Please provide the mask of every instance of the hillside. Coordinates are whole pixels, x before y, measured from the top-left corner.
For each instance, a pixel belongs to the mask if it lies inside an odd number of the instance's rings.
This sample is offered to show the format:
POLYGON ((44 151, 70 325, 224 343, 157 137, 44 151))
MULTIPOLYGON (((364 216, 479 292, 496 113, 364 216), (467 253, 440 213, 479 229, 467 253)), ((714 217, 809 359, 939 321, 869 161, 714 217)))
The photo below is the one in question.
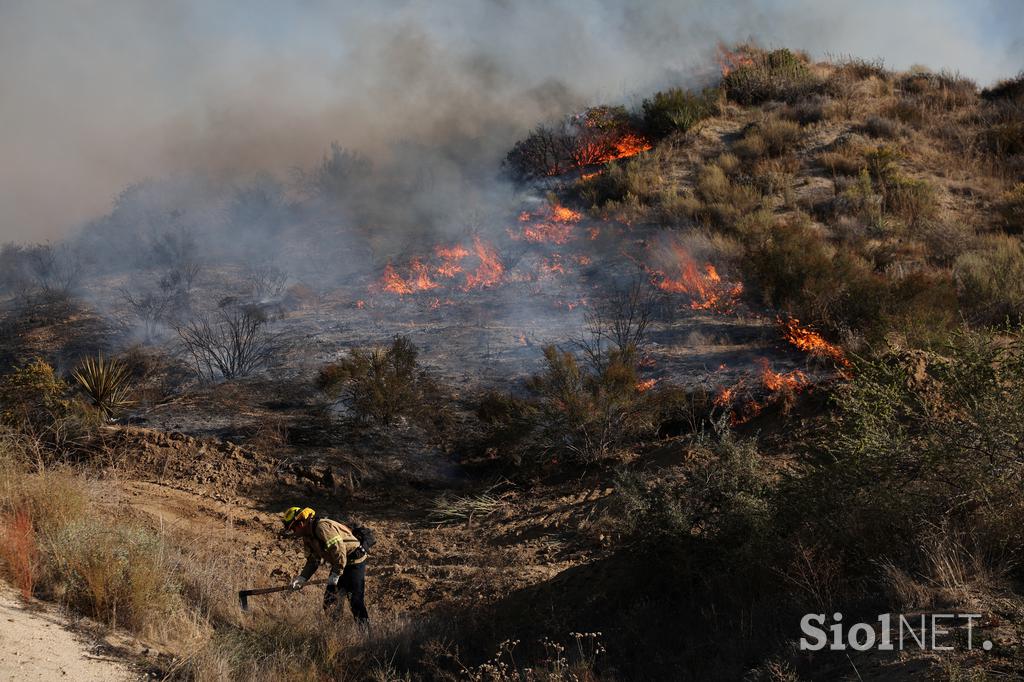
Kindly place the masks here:
POLYGON ((26 600, 51 600, 139 639, 139 666, 167 679, 583 680, 1016 679, 1024 668, 1024 540, 1024 81, 1019 77, 983 90, 962 76, 919 69, 898 73, 859 58, 816 63, 800 53, 745 46, 721 51, 721 76, 700 89, 651 92, 636 110, 602 105, 539 124, 508 151, 500 197, 448 231, 407 231, 404 210, 376 202, 383 188, 410 187, 337 146, 291 190, 266 184, 231 190, 142 184, 125 192, 112 211, 60 245, 6 245, 3 249, 0 415, 0 567, 26 600), (322 615, 317 587, 254 598, 251 614, 237 609, 238 589, 285 584, 303 564, 299 542, 279 536, 281 510, 295 504, 368 525, 378 537, 366 573, 372 632, 322 615), (966 620, 947 621, 937 649, 800 651, 802 616, 839 613, 876 631, 878 614, 976 614, 970 649, 966 620))

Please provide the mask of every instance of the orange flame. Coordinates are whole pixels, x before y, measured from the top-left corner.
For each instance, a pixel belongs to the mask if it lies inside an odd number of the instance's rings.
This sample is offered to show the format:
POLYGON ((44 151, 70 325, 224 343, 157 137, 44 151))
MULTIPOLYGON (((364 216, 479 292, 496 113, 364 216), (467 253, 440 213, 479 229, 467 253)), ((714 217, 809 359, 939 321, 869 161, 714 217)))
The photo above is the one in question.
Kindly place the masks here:
POLYGON ((635 386, 636 390, 641 393, 651 390, 658 383, 658 379, 651 378, 653 379, 642 380, 637 382, 635 386))
POLYGON ((463 271, 460 261, 469 255, 469 251, 459 244, 447 248, 439 246, 435 248, 435 255, 443 261, 435 270, 438 275, 447 278, 451 278, 463 271))
POLYGON ((801 327, 798 319, 790 318, 783 322, 780 317, 778 321, 783 327, 783 334, 786 340, 797 348, 814 356, 830 358, 843 368, 849 368, 850 364, 841 348, 826 341, 817 333, 807 328, 801 327))
POLYGON ((673 250, 676 261, 677 275, 672 277, 662 271, 656 270, 652 272, 654 284, 664 291, 671 293, 685 294, 691 297, 690 307, 695 310, 711 310, 721 312, 731 312, 743 290, 742 283, 730 283, 722 280, 713 264, 708 263, 703 266, 703 272, 685 249, 675 244, 673 250))
POLYGON ((793 370, 785 374, 781 374, 773 371, 770 366, 769 362, 765 359, 761 359, 762 370, 761 377, 762 384, 768 391, 775 392, 783 390, 794 392, 798 391, 809 384, 810 382, 806 375, 800 370, 793 370))
POLYGON ((474 234, 473 240, 475 253, 480 262, 476 269, 473 273, 467 273, 464 287, 466 291, 476 288, 482 288, 494 286, 500 282, 504 273, 504 268, 494 247, 484 241, 474 234))
POLYGON ((355 307, 358 309, 364 309, 366 305, 366 304, 365 300, 357 300, 355 303, 355 307))
POLYGON ((381 288, 385 291, 400 295, 412 294, 414 290, 410 284, 398 274, 391 262, 387 262, 381 281, 381 288))
POLYGON ((754 60, 750 53, 743 48, 733 51, 729 50, 724 44, 718 43, 718 61, 720 68, 722 78, 726 77, 735 70, 746 66, 750 66, 754 64, 754 60))

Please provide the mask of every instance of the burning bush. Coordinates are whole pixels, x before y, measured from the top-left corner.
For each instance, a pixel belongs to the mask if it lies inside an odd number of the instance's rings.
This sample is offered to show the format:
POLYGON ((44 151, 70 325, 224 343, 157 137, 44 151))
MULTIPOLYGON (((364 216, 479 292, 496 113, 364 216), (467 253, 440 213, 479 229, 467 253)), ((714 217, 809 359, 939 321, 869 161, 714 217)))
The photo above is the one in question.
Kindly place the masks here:
POLYGON ((505 165, 516 179, 523 180, 539 177, 558 175, 572 169, 628 157, 651 148, 651 144, 638 133, 628 112, 622 107, 599 106, 590 108, 579 114, 569 116, 553 126, 540 126, 524 139, 517 142, 506 156, 505 165))
POLYGON ((334 398, 341 398, 360 420, 371 419, 381 425, 387 426, 400 416, 413 414, 421 408, 427 380, 418 366, 418 349, 407 337, 396 337, 389 347, 372 349, 353 349, 348 358, 322 368, 317 379, 317 387, 334 398))
POLYGON ((717 113, 720 91, 716 88, 709 88, 698 94, 679 88, 672 88, 665 91, 659 91, 650 98, 643 101, 642 106, 644 128, 652 138, 662 138, 674 132, 686 132, 701 120, 717 113))

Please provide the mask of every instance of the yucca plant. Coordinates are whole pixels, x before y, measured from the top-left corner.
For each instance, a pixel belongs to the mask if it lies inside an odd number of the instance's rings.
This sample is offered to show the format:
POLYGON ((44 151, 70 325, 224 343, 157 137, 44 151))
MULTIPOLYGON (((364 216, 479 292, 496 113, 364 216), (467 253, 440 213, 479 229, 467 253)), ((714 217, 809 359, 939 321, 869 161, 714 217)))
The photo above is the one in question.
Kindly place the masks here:
POLYGON ((128 399, 129 390, 129 369, 123 362, 113 359, 106 359, 99 355, 94 358, 88 357, 72 372, 72 376, 98 409, 107 417, 111 417, 117 411, 127 407, 133 402, 128 399))

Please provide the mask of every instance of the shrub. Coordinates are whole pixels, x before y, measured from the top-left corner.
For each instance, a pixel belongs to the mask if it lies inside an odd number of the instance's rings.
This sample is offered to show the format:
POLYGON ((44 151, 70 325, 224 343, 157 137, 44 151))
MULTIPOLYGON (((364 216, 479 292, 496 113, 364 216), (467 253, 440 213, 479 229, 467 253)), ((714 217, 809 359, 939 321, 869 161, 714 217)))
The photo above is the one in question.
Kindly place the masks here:
POLYGON ((16 369, 0 381, 0 419, 3 423, 16 428, 45 428, 55 420, 66 415, 70 408, 69 402, 64 398, 68 387, 56 374, 52 367, 39 357, 24 366, 16 369))
POLYGON ((782 101, 793 102, 816 93, 822 89, 822 81, 813 73, 804 59, 787 49, 779 49, 769 52, 750 50, 746 62, 728 73, 722 80, 722 86, 727 96, 734 101, 744 105, 758 104, 768 101, 782 101))
POLYGON ((918 180, 897 176, 891 180, 885 188, 885 202, 887 210, 900 217, 910 228, 915 228, 934 218, 938 212, 938 207, 935 188, 925 180, 918 180))
POLYGON ((717 101, 719 93, 718 89, 707 89, 699 94, 695 94, 681 88, 672 88, 665 91, 659 91, 652 97, 643 101, 642 106, 644 127, 650 136, 657 138, 664 137, 674 132, 686 132, 701 120, 715 114, 717 109, 717 101))
POLYGON ((818 158, 821 164, 835 175, 858 175, 862 169, 866 169, 866 162, 863 151, 855 145, 845 142, 834 147, 830 150, 822 153, 818 158))
POLYGON ((65 525, 48 540, 48 551, 53 570, 59 577, 64 600, 76 609, 114 626, 120 625, 138 631, 156 623, 174 611, 180 602, 170 567, 162 563, 166 553, 160 538, 147 530, 128 524, 111 524, 98 520, 81 519, 65 525))
POLYGON ((13 513, 13 518, 5 520, 3 531, 0 535, 0 558, 7 567, 14 584, 20 591, 24 599, 32 598, 38 574, 40 560, 38 544, 30 512, 24 509, 19 509, 13 513))
POLYGON ((130 405, 129 394, 131 389, 129 370, 125 363, 112 359, 104 359, 101 355, 94 358, 85 358, 79 366, 72 372, 72 376, 91 401, 92 405, 108 417, 130 405))
POLYGON ((1019 100, 1024 99, 1024 71, 1013 78, 1001 80, 990 88, 985 88, 981 94, 982 98, 989 101, 1004 100, 1019 100))
POLYGON ((864 80, 873 77, 885 80, 891 77, 891 73, 885 68, 883 59, 869 59, 853 57, 847 57, 837 61, 834 65, 836 75, 860 80, 864 80))
POLYGON ((779 156, 788 152, 800 141, 802 131, 798 123, 773 117, 763 122, 757 127, 757 131, 764 142, 766 154, 770 156, 779 156))
POLYGON ((1007 156, 1024 154, 1024 121, 1013 121, 992 125, 981 133, 984 145, 994 154, 998 156, 1007 156))
POLYGON ((658 546, 697 534, 729 543, 741 542, 764 529, 770 517, 768 501, 771 488, 770 470, 766 468, 754 441, 738 438, 721 420, 711 432, 703 431, 698 434, 691 448, 680 480, 646 479, 639 475, 629 473, 619 474, 616 487, 622 503, 622 521, 625 533, 643 543, 658 546))
POLYGON ((525 138, 515 143, 506 156, 504 164, 515 179, 520 180, 561 174, 571 169, 602 162, 623 156, 620 148, 624 142, 629 142, 632 148, 646 147, 646 142, 637 132, 629 115, 623 107, 598 106, 590 108, 579 114, 566 117, 554 125, 543 125, 538 127, 525 138))
POLYGON ((876 138, 888 138, 890 139, 898 137, 900 133, 900 127, 898 122, 886 117, 875 115, 870 115, 866 120, 862 128, 865 133, 870 136, 876 138))
POLYGON ((1018 237, 999 235, 986 239, 979 250, 964 254, 956 261, 955 272, 959 287, 962 307, 975 322, 997 323, 1007 319, 1020 320, 1024 314, 1024 249, 1018 237))
POLYGON ((609 351, 600 366, 581 366, 572 353, 559 351, 555 346, 546 346, 544 350, 546 369, 528 380, 528 387, 535 399, 532 406, 536 411, 534 436, 542 462, 565 458, 580 464, 588 464, 625 457, 629 446, 640 434, 654 432, 659 416, 648 406, 649 392, 640 387, 636 368, 634 347, 609 351))
POLYGON ((219 377, 230 379, 247 376, 265 366, 281 349, 281 340, 271 335, 267 329, 268 320, 264 312, 255 306, 229 306, 220 308, 214 315, 200 315, 176 329, 182 344, 194 361, 197 374, 201 377, 213 381, 219 377))
POLYGON ((1003 230, 1009 234, 1018 235, 1024 233, 1024 183, 1018 183, 1014 188, 1004 193, 997 205, 997 211, 1003 222, 1003 230))
POLYGON ((1024 345, 1020 329, 1014 329, 1008 338, 985 332, 960 332, 950 337, 939 354, 917 353, 892 354, 877 360, 859 362, 852 382, 838 393, 838 431, 823 445, 825 452, 794 485, 786 499, 802 512, 801 523, 810 520, 812 536, 829 538, 832 547, 867 572, 882 558, 928 574, 925 557, 914 550, 930 529, 942 528, 944 533, 964 532, 976 539, 987 556, 1011 556, 1021 549, 1020 536, 1005 531, 1022 523, 1024 469, 1015 445, 1024 437, 1024 345))
POLYGON ((317 381, 317 387, 332 397, 340 397, 360 420, 371 419, 382 425, 389 425, 400 416, 411 414, 420 408, 426 379, 418 367, 418 349, 405 337, 396 337, 389 347, 372 349, 353 349, 348 357, 337 363, 328 365, 321 369, 317 381))

